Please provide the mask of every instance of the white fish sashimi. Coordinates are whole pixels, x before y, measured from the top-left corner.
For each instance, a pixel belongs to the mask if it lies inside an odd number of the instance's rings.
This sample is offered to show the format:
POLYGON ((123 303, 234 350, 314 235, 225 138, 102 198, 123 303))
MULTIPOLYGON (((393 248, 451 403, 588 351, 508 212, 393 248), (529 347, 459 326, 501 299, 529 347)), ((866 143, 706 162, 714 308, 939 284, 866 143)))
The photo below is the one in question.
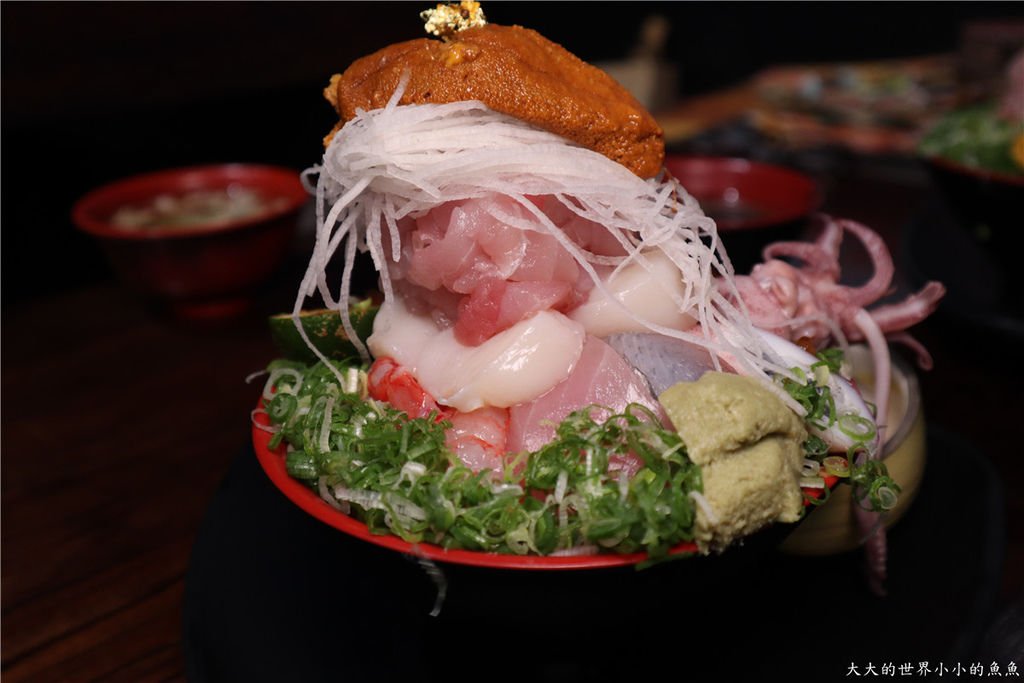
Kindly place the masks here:
POLYGON ((382 305, 375 321, 374 332, 367 341, 375 357, 390 357, 409 370, 424 389, 440 403, 467 413, 485 406, 506 407, 535 399, 568 377, 580 356, 584 343, 585 334, 581 326, 555 311, 541 311, 476 346, 467 346, 458 341, 452 328, 439 330, 429 317, 410 313, 398 296, 382 305))
POLYGON ((697 321, 680 307, 687 292, 679 269, 662 251, 652 250, 639 256, 637 260, 611 273, 604 284, 607 294, 599 289, 592 290, 587 301, 570 312, 570 317, 582 324, 590 334, 602 337, 618 332, 649 331, 640 321, 645 321, 676 330, 685 330, 694 326, 697 321), (617 304, 612 297, 618 300, 622 305, 617 304))

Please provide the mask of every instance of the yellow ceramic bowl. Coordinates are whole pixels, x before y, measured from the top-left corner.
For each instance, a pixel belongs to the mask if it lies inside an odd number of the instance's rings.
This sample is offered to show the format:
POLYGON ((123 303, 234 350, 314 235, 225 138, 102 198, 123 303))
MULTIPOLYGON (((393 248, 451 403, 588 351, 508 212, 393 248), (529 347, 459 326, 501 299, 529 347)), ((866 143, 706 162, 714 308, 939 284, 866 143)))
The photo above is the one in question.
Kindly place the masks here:
MULTIPOLYGON (((898 357, 894 357, 888 423, 890 427, 883 454, 884 461, 891 476, 902 489, 896 506, 884 518, 887 528, 896 523, 911 505, 922 480, 926 461, 925 426, 917 378, 912 369, 898 357)), ((786 539, 780 547, 784 552, 800 555, 826 555, 844 552, 855 549, 860 541, 851 505, 851 487, 841 483, 834 491, 827 502, 812 512, 786 539)), ((853 367, 853 374, 865 395, 870 396, 873 390, 873 366, 870 354, 865 347, 855 346, 850 349, 847 358, 853 367)))

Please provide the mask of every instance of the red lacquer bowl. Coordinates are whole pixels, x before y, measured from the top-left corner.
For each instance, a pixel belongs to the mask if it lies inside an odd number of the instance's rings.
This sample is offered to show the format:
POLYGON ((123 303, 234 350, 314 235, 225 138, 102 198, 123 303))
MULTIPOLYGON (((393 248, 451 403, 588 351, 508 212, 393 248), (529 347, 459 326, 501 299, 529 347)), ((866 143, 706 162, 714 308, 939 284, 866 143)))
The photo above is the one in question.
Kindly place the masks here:
MULTIPOLYGON (((581 556, 547 556, 506 554, 461 550, 448 550, 432 544, 412 544, 396 536, 375 534, 363 523, 331 507, 307 486, 291 477, 286 469, 284 444, 273 450, 268 446, 273 435, 254 424, 252 432, 255 453, 260 464, 274 485, 290 500, 315 518, 351 536, 400 552, 441 562, 504 569, 537 570, 572 570, 605 568, 635 565, 648 559, 647 553, 585 555, 581 556)), ((697 545, 692 542, 684 542, 674 547, 669 554, 676 555, 697 553, 697 545)), ((262 410, 262 400, 253 418, 256 423, 267 426, 270 418, 262 410)), ((821 496, 821 490, 804 490, 813 497, 821 496)), ((837 480, 832 476, 825 481, 828 486, 834 486, 837 480)))
POLYGON ((310 198, 295 170, 273 166, 250 164, 226 164, 166 170, 130 177, 93 190, 78 201, 71 210, 75 226, 99 241, 120 281, 147 300, 166 305, 174 316, 185 318, 215 318, 235 314, 247 308, 256 288, 270 277, 283 262, 296 229, 299 211, 310 198), (145 206, 159 196, 178 197, 199 191, 223 191, 231 187, 256 192, 266 200, 266 209, 247 217, 183 226, 157 227, 129 230, 115 224, 113 218, 121 208, 145 206))
POLYGON ((785 167, 737 158, 669 155, 665 161, 665 167, 701 205, 706 214, 714 218, 721 231, 741 231, 767 228, 786 224, 808 216, 820 206, 821 198, 817 184, 810 177, 785 167))

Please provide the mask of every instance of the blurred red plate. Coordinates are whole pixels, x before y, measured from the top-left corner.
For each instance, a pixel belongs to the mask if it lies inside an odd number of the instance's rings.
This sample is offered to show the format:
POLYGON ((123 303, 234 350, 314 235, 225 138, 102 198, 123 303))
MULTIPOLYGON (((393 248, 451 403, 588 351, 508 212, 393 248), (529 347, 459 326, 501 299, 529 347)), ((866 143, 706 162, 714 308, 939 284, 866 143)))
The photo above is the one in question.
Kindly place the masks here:
MULTIPOLYGON (((289 499, 313 517, 349 535, 399 552, 440 562, 504 569, 551 570, 597 569, 635 565, 648 559, 647 553, 582 555, 578 556, 548 556, 507 554, 462 550, 448 550, 432 544, 412 544, 396 536, 375 534, 363 523, 331 507, 313 491, 287 473, 285 461, 285 448, 282 443, 275 451, 268 446, 273 435, 253 424, 252 432, 254 449, 260 464, 275 486, 289 499)), ((682 542, 670 551, 671 556, 696 553, 698 547, 692 542, 682 542)), ((269 425, 269 418, 264 412, 256 412, 253 419, 257 423, 265 426, 269 425)), ((821 496, 821 491, 804 490, 813 497, 821 496)), ((831 487, 836 483, 833 478, 825 482, 831 487)), ((257 406, 262 410, 262 399, 257 406)))

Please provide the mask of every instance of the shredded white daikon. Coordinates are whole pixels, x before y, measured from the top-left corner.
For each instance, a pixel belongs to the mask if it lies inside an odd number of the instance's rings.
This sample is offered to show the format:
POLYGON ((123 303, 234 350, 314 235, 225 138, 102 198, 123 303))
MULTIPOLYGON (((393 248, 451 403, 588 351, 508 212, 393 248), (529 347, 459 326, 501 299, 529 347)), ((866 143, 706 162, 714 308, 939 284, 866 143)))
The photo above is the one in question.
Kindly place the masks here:
POLYGON ((573 557, 594 555, 598 553, 600 549, 597 545, 590 544, 586 544, 563 549, 559 549, 549 554, 553 557, 573 557))
POLYGON ((326 476, 320 476, 318 479, 318 491, 321 498, 332 507, 346 515, 350 513, 351 507, 348 502, 344 501, 339 502, 332 494, 326 482, 326 476))
MULTIPOLYGON (((733 282, 733 269, 719 238, 714 220, 703 214, 696 200, 669 174, 645 181, 609 158, 509 116, 494 112, 478 101, 397 106, 408 80, 406 73, 385 108, 359 112, 333 137, 320 166, 307 170, 306 177, 317 174, 317 231, 314 249, 294 305, 293 316, 302 337, 308 340, 297 319, 306 299, 318 293, 327 307, 342 312, 348 307, 352 272, 357 252, 369 252, 380 274, 384 297, 394 296, 387 262, 400 260, 399 220, 421 216, 444 203, 500 195, 510 198, 525 211, 525 216, 493 215, 509 225, 551 233, 609 299, 625 310, 618 298, 611 295, 593 266, 638 263, 649 270, 653 267, 645 255, 655 248, 665 253, 678 268, 685 285, 683 295, 672 297, 679 310, 696 318, 700 324, 696 330, 682 331, 658 325, 626 310, 627 315, 647 329, 702 346, 743 373, 767 379, 776 374, 791 375, 788 365, 756 335, 733 282), (603 226, 626 248, 627 256, 613 258, 589 253, 568 237, 532 200, 531 196, 551 196, 580 217, 603 226), (342 282, 336 297, 330 289, 325 271, 344 241, 342 282), (391 245, 385 254, 384 230, 391 245)), ((353 330, 348 315, 340 315, 346 332, 365 359, 369 355, 353 330)), ((781 398, 799 410, 794 401, 778 389, 781 398)))
POLYGON ((426 466, 421 463, 414 461, 408 461, 403 466, 400 471, 397 485, 401 485, 404 481, 408 481, 411 485, 415 485, 419 478, 425 474, 427 470, 426 466))
POLYGON ((318 444, 319 450, 325 453, 330 451, 330 435, 331 423, 333 415, 333 408, 336 400, 334 396, 328 396, 326 400, 323 419, 319 433, 318 444))
POLYGON ((253 426, 261 430, 275 435, 279 430, 279 428, 265 424, 255 418, 258 414, 267 415, 265 410, 257 408, 250 412, 250 419, 253 426))
POLYGON ((265 383, 262 395, 264 399, 268 401, 272 399, 276 391, 281 391, 294 394, 298 393, 303 381, 303 375, 295 369, 289 368, 275 368, 269 375, 265 383), (289 377, 294 381, 281 387, 277 386, 278 382, 282 377, 289 377))
POLYGON ((712 507, 705 497, 700 492, 694 491, 690 491, 688 495, 692 498, 703 513, 708 523, 713 526, 718 524, 719 520, 712 507))

